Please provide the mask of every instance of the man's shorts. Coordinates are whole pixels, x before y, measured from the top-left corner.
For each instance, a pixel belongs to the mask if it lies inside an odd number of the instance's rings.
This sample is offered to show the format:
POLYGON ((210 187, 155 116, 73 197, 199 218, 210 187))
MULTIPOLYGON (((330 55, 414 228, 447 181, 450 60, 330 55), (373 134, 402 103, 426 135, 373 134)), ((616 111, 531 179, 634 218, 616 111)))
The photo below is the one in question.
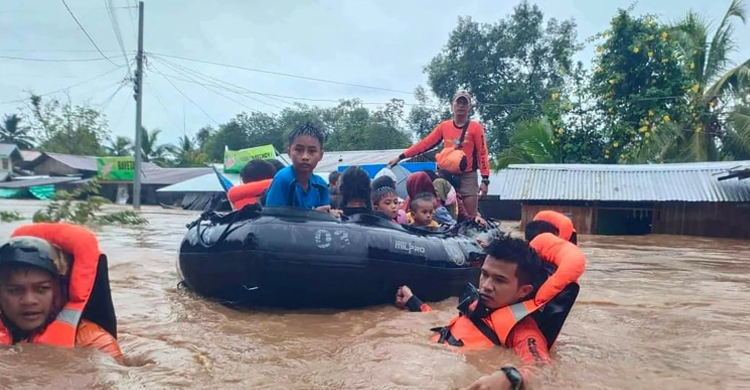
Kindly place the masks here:
POLYGON ((461 174, 460 179, 461 184, 459 192, 462 197, 477 196, 479 191, 479 186, 477 170, 472 171, 461 174))

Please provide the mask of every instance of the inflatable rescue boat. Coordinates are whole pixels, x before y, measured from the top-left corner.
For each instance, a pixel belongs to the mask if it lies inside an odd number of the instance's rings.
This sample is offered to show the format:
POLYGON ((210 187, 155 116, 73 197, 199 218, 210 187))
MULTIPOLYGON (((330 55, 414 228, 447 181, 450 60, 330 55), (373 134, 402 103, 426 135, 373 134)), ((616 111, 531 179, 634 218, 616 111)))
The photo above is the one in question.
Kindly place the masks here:
POLYGON ((437 301, 459 295, 468 282, 477 283, 484 252, 475 239, 500 233, 498 226, 490 221, 488 228, 481 228, 473 222, 457 225, 449 231, 433 232, 397 224, 376 214, 360 214, 340 219, 319 212, 282 207, 262 207, 253 205, 225 215, 208 212, 189 225, 179 251, 178 272, 183 283, 198 294, 230 305, 245 306, 328 308, 345 308, 392 303, 398 286, 409 285, 426 301, 437 301))

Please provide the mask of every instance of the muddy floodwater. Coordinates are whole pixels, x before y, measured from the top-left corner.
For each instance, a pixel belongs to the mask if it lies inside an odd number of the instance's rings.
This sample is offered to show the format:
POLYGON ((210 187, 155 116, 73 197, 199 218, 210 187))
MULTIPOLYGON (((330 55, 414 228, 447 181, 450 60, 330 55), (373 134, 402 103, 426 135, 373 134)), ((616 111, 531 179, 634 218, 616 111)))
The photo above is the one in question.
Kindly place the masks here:
MULTIPOLYGON (((237 311, 197 297, 177 286, 176 257, 186 226, 198 214, 148 206, 142 212, 151 221, 147 227, 129 228, 105 227, 97 231, 102 250, 109 256, 113 297, 119 321, 119 340, 128 362, 122 367, 97 352, 76 351, 29 345, 0 349, 0 389, 457 389, 505 363, 517 361, 511 352, 498 349, 466 355, 428 342, 429 328, 446 323, 454 313, 455 299, 437 303, 431 313, 410 313, 388 306, 349 311, 237 311)), ((588 268, 581 281, 581 293, 553 352, 555 367, 542 373, 534 389, 750 389, 750 242, 671 236, 624 237, 582 236, 579 243, 588 257, 588 268)), ((0 224, 0 240, 5 240, 16 226, 27 223, 43 202, 2 200, 0 210, 18 210, 27 221, 0 224)))

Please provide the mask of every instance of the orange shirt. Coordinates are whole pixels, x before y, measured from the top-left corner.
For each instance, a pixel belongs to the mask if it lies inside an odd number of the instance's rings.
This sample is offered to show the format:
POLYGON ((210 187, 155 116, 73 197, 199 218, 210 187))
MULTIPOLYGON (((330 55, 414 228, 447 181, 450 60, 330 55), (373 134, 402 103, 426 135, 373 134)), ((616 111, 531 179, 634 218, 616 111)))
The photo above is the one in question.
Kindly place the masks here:
POLYGON ((123 361, 123 355, 116 340, 111 334, 95 323, 84 319, 80 321, 76 335, 76 347, 85 348, 92 348, 99 349, 100 351, 110 355, 118 361, 123 361))
MULTIPOLYGON (((479 169, 481 176, 488 177, 490 173, 489 155, 484 132, 483 127, 478 121, 471 121, 468 127, 467 132, 462 145, 462 149, 468 158, 467 172, 479 169)), ((409 148, 403 153, 406 158, 410 158, 426 152, 436 147, 443 141, 446 147, 454 147, 459 141, 463 128, 461 127, 456 127, 452 119, 441 122, 429 135, 409 148)))

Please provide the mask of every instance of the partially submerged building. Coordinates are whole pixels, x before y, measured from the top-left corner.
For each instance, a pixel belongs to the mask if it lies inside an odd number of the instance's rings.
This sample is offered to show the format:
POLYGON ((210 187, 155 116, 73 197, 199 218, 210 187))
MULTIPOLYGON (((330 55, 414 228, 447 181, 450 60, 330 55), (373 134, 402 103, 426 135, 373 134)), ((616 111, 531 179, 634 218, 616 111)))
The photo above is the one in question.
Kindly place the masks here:
POLYGON ((750 183, 737 180, 718 180, 720 176, 733 167, 750 164, 746 161, 673 164, 603 165, 563 164, 528 164, 510 165, 504 172, 503 180, 491 182, 490 193, 507 201, 521 202, 521 221, 523 227, 539 210, 550 209, 565 213, 572 218, 578 232, 582 234, 610 234, 615 235, 666 234, 742 238, 750 238, 750 183))

